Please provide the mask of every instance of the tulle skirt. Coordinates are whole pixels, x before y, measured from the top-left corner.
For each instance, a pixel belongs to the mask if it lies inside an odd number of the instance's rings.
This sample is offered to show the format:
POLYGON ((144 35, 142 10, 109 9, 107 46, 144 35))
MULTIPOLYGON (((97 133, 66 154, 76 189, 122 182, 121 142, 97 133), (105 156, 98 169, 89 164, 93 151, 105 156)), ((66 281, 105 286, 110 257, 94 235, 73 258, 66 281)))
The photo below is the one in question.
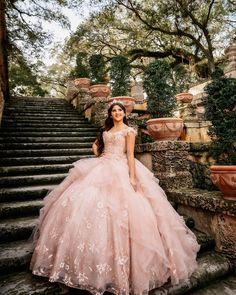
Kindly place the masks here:
POLYGON ((44 199, 44 206, 41 210, 39 222, 34 235, 34 243, 35 247, 30 267, 35 275, 48 277, 51 282, 57 281, 74 288, 85 289, 96 295, 109 291, 116 294, 147 294, 149 290, 162 285, 169 279, 175 284, 185 280, 190 276, 196 267, 196 257, 199 247, 194 235, 186 226, 183 220, 169 203, 164 192, 151 172, 136 159, 135 163, 138 188, 135 192, 129 181, 127 158, 118 159, 103 156, 103 157, 80 160, 74 163, 74 168, 71 169, 67 178, 44 199))

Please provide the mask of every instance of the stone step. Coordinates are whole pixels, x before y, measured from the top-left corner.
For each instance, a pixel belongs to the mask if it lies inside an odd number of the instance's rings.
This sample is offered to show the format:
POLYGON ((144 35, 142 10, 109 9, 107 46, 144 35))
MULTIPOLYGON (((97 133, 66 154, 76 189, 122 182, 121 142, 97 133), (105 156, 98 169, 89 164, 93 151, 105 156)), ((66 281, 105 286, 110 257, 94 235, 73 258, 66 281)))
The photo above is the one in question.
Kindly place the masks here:
POLYGON ((9 150, 2 150, 0 156, 0 158, 15 157, 33 157, 46 156, 73 155, 87 155, 92 153, 92 149, 90 145, 90 148, 70 149, 50 149, 30 150, 13 150, 15 149, 9 150))
POLYGON ((58 108, 62 109, 66 108, 70 109, 74 109, 74 107, 66 102, 59 103, 55 102, 41 102, 43 103, 37 102, 18 102, 19 103, 12 102, 8 102, 10 103, 6 103, 5 106, 7 108, 11 107, 14 108, 21 108, 21 109, 25 107, 28 108, 28 107, 32 107, 32 108, 40 110, 42 108, 58 108))
POLYGON ((28 241, 23 241, 16 241, 5 244, 0 244, 0 274, 5 274, 18 269, 26 268, 28 265, 30 261, 32 254, 32 244, 28 241))
POLYGON ((19 107, 7 106, 6 108, 5 106, 4 113, 6 114, 21 113, 19 114, 30 113, 39 113, 50 114, 52 111, 63 114, 66 113, 75 113, 82 117, 84 117, 80 114, 79 114, 77 110, 70 106, 61 108, 63 107, 59 106, 60 107, 44 107, 39 109, 37 106, 37 108, 30 106, 19 107))
POLYGON ((83 120, 82 119, 81 117, 74 116, 66 117, 61 115, 49 116, 20 116, 22 115, 17 116, 13 115, 9 116, 3 114, 3 118, 1 118, 5 121, 6 120, 12 120, 21 122, 24 121, 41 121, 39 120, 44 119, 48 122, 56 121, 65 122, 65 123, 68 121, 78 123, 79 120, 83 120))
POLYGON ((53 149, 74 149, 87 148, 91 148, 92 146, 93 140, 91 140, 87 142, 71 143, 60 143, 56 142, 48 143, 0 143, 0 150, 8 149, 9 150, 28 150, 53 149))
POLYGON ((29 185, 27 186, 35 185, 54 184, 59 184, 67 175, 67 173, 62 173, 60 174, 56 174, 34 175, 14 176, 9 176, 1 177, 0 180, 0 187, 4 188, 13 187, 17 187, 24 186, 29 185))
POLYGON ((24 240, 29 238, 33 230, 37 223, 38 217, 33 217, 29 216, 31 217, 25 217, 10 219, 0 220, 0 243, 4 243, 13 241, 24 240))
MULTIPOLYGON (((159 288, 153 290, 148 294, 153 295, 162 295, 167 294, 171 295, 192 294, 193 291, 211 283, 222 278, 227 275, 229 275, 232 271, 232 266, 228 258, 222 255, 215 253, 214 251, 208 252, 198 258, 198 267, 196 270, 187 282, 184 282, 177 285, 171 286, 169 283, 159 288)), ((216 295, 221 295, 220 293, 216 295)))
POLYGON ((49 117, 50 118, 55 118, 59 117, 64 119, 65 120, 69 120, 70 118, 75 120, 78 119, 83 119, 83 117, 76 112, 72 112, 60 113, 53 111, 51 111, 51 114, 40 113, 40 111, 38 111, 38 113, 19 113, 13 112, 15 113, 4 112, 3 115, 4 118, 13 118, 17 120, 17 118, 22 118, 22 117, 26 119, 34 118, 36 119, 45 118, 45 119, 49 117))
POLYGON ((31 132, 33 131, 25 132, 24 131, 18 132, 13 132, 15 131, 9 132, 10 131, 1 130, 1 136, 4 137, 4 136, 9 137, 9 136, 16 137, 39 137, 43 136, 50 137, 63 137, 88 136, 94 136, 94 137, 98 134, 94 131, 90 131, 82 130, 78 132, 74 131, 62 132, 63 131, 47 132, 36 132, 38 131, 31 132))
POLYGON ((18 118, 17 121, 14 119, 8 118, 10 119, 3 119, 2 122, 2 126, 9 126, 12 124, 16 124, 20 126, 65 126, 76 126, 82 124, 88 124, 88 121, 85 119, 71 120, 67 121, 57 120, 46 119, 43 121, 39 119, 30 120, 23 118, 18 118))
POLYGON ((202 232, 199 231, 193 228, 191 228, 191 231, 196 235, 198 242, 199 243, 201 247, 199 252, 201 253, 207 251, 214 249, 215 245, 215 240, 211 237, 202 232))
POLYGON ((96 137, 94 136, 84 135, 80 135, 82 136, 64 137, 47 137, 43 136, 39 137, 29 137, 31 136, 23 137, 12 137, 8 136, 2 137, 0 135, 0 143, 44 143, 59 142, 57 143, 63 142, 72 143, 77 142, 75 143, 84 142, 89 142, 94 141, 96 137))
POLYGON ((14 166, 4 167, 0 167, 0 176, 5 176, 9 175, 13 176, 22 175, 28 175, 47 174, 66 173, 74 166, 71 164, 57 164, 53 165, 41 165, 21 166, 14 166))
POLYGON ((40 126, 42 127, 5 127, 5 128, 1 130, 5 133, 17 132, 21 133, 28 132, 41 132, 42 134, 50 132, 84 132, 96 132, 98 131, 97 128, 91 126, 87 127, 86 126, 82 127, 52 127, 44 126, 45 127, 40 126))
POLYGON ((23 201, 8 203, 0 203, 0 219, 7 219, 20 217, 25 216, 23 217, 30 216, 37 216, 39 215, 39 211, 42 207, 43 205, 43 201, 41 200, 31 200, 29 201, 23 201))
POLYGON ((52 122, 48 123, 42 122, 42 121, 38 123, 30 122, 20 123, 15 121, 9 122, 3 121, 2 123, 2 127, 6 128, 9 127, 33 127, 35 128, 40 127, 49 128, 53 127, 58 128, 74 128, 91 127, 91 123, 90 125, 87 121, 82 121, 79 123, 75 123, 65 122, 67 123, 62 122, 54 123, 52 122))
POLYGON ((16 166, 33 165, 56 164, 70 164, 80 159, 85 158, 89 158, 93 156, 91 152, 90 154, 80 155, 59 156, 41 157, 27 157, 21 158, 23 157, 6 158, 0 159, 0 162, 2 166, 16 166))
POLYGON ((236 275, 232 275, 225 278, 222 278, 221 280, 199 290, 197 290, 191 293, 191 295, 235 295, 236 293, 236 275))
POLYGON ((55 186, 56 185, 40 185, 36 186, 28 186, 13 188, 0 188, 0 203, 12 202, 19 201, 31 200, 42 199, 46 196, 48 192, 52 190, 55 186))
MULTIPOLYGON (((218 280, 230 274, 231 270, 231 265, 229 260, 225 257, 214 252, 210 252, 199 258, 198 259, 198 267, 196 270, 187 282, 183 283, 173 286, 166 284, 160 288, 158 288, 153 290, 148 294, 153 295, 162 295, 167 294, 172 295, 185 294, 200 288, 205 285, 208 285, 212 283, 212 281, 218 280)), ((31 246, 24 241, 16 243, 11 243, 12 247, 2 251, 5 258, 0 263, 0 270, 1 266, 5 266, 5 273, 8 272, 16 267, 18 268, 28 267, 30 261, 31 255, 31 246), (18 251, 14 251, 17 247, 18 251), (18 253, 18 255, 13 255, 18 253)), ((37 293, 32 293, 34 289, 33 286, 30 286, 29 293, 9 293, 13 281, 15 283, 21 281, 17 277, 21 272, 17 274, 9 274, 8 277, 4 276, 0 277, 0 291, 8 292, 0 294, 40 294, 37 289, 37 293), (15 279, 10 279, 12 275, 15 279)), ((36 280, 41 279, 36 276, 34 276, 28 272, 24 272, 23 278, 27 278, 27 274, 36 280)), ((231 279, 232 284, 234 285, 234 281, 235 280, 231 279)), ((20 289, 24 285, 21 282, 20 289)), ((52 284, 48 282, 49 287, 52 284)), ((220 292, 216 295, 222 295, 220 292)), ((17 288, 18 291, 21 290, 17 288)), ((26 291, 26 288, 23 289, 26 291)))
MULTIPOLYGON (((33 276, 30 271, 20 271, 0 277, 0 294, 5 295, 60 295, 69 294, 69 291, 61 285, 57 283, 49 283, 47 278, 37 277, 39 276, 33 276)), ((88 295, 88 293, 85 294, 88 295)))
POLYGON ((69 102, 64 99, 56 99, 48 98, 50 99, 45 98, 41 99, 37 97, 38 98, 32 97, 32 99, 31 99, 27 97, 26 99, 22 98, 13 99, 11 98, 8 102, 7 100, 6 105, 15 105, 13 106, 20 105, 37 105, 35 106, 44 105, 52 105, 50 104, 57 105, 70 105, 69 102))

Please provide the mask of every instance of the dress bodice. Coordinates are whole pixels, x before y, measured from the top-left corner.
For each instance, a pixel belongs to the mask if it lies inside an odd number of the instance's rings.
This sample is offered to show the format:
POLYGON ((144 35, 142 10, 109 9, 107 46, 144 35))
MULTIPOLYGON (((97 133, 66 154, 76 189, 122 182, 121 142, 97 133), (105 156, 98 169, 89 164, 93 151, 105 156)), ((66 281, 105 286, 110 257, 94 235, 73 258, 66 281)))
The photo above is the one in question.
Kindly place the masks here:
POLYGON ((129 132, 136 134, 136 131, 131 127, 127 127, 127 128, 115 132, 107 131, 103 132, 104 148, 103 156, 107 157, 111 157, 115 159, 119 159, 127 157, 126 156, 126 137, 129 132))

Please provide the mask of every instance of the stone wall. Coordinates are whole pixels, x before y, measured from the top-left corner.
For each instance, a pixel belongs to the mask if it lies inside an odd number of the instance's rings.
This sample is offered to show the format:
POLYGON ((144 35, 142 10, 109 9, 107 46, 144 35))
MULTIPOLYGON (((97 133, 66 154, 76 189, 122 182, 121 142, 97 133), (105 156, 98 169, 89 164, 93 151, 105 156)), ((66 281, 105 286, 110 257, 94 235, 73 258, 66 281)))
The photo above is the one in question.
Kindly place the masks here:
POLYGON ((174 189, 179 188, 189 188, 193 187, 193 182, 189 157, 190 145, 189 143, 182 141, 157 141, 152 143, 140 144, 136 146, 136 156, 143 164, 149 168, 160 181, 160 185, 164 188, 170 188, 174 189))

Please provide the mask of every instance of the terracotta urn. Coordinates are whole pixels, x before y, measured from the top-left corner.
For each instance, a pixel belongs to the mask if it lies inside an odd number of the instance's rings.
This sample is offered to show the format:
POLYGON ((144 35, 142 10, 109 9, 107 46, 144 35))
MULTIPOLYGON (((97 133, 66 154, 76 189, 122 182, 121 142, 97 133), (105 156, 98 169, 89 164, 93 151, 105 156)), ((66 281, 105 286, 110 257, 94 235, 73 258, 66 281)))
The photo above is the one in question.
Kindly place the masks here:
POLYGON ((178 102, 187 103, 191 102, 193 98, 193 94, 187 92, 184 92, 180 93, 175 96, 177 101, 178 102))
POLYGON ((110 93, 110 88, 105 84, 98 84, 90 86, 90 94, 93 98, 104 97, 108 97, 110 93))
POLYGON ((90 80, 89 78, 79 78, 74 80, 74 84, 77 88, 82 89, 84 89, 89 90, 91 81, 90 80))
POLYGON ((236 200, 236 165, 220 166, 222 165, 215 165, 210 167, 211 177, 212 182, 221 190, 223 194, 225 199, 232 200, 236 200))
POLYGON ((115 102, 115 101, 120 102, 124 105, 126 109, 126 113, 127 115, 131 113, 133 111, 135 103, 135 98, 128 96, 116 96, 118 97, 114 97, 110 98, 108 102, 110 103, 115 102))
POLYGON ((147 121, 147 128, 150 135, 156 140, 161 140, 159 141, 168 140, 177 140, 180 136, 183 130, 184 124, 183 125, 183 120, 180 118, 154 118, 156 119, 151 119, 147 121))

